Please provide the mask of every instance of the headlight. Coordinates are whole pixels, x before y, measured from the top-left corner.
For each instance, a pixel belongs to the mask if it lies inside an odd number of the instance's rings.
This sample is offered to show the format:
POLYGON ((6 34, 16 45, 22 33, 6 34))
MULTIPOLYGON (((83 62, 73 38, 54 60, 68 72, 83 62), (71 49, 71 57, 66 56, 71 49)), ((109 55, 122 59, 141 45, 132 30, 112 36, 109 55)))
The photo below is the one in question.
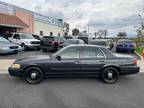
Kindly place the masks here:
POLYGON ((16 69, 20 69, 20 64, 13 64, 11 67, 11 68, 16 69))

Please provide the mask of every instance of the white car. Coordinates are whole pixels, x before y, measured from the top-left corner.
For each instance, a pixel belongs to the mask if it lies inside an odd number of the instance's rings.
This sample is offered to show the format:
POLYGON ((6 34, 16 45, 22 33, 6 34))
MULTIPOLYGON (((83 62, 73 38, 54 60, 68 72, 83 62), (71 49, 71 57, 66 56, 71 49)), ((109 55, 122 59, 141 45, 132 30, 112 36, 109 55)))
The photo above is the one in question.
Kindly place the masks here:
POLYGON ((35 49, 40 50, 40 40, 35 39, 32 35, 33 34, 23 33, 13 33, 12 37, 9 38, 9 41, 15 44, 17 44, 21 46, 24 50, 29 49, 35 49))
POLYGON ((89 41, 89 43, 88 44, 101 46, 106 48, 110 50, 111 50, 111 48, 107 40, 101 39, 98 39, 94 40, 89 41))

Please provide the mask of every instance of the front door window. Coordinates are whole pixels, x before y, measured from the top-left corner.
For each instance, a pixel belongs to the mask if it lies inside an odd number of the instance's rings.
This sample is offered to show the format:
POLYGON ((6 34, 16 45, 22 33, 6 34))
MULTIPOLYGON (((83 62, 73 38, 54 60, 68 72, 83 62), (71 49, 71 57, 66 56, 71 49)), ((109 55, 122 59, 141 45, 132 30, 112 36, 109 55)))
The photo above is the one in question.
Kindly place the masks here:
POLYGON ((60 55, 62 59, 70 59, 68 58, 79 59, 80 57, 80 48, 76 47, 72 47, 68 48, 63 51, 58 55, 60 55))

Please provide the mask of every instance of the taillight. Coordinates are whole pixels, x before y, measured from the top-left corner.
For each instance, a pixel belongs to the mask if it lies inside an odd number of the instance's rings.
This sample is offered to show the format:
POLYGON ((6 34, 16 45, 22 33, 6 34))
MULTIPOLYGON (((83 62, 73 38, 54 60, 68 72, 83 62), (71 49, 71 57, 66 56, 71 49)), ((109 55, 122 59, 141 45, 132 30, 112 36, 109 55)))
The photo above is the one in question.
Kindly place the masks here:
POLYGON ((59 43, 57 42, 53 42, 53 46, 56 47, 60 46, 59 45, 59 43))
POLYGON ((135 59, 134 62, 135 65, 137 65, 137 59, 135 59))

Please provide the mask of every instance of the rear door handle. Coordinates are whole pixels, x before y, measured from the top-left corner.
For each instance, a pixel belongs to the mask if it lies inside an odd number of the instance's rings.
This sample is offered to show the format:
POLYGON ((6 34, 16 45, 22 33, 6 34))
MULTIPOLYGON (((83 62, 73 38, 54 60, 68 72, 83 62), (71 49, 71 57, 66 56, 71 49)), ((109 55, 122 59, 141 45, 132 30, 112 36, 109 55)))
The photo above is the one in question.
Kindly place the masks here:
POLYGON ((75 64, 80 64, 82 62, 79 61, 75 61, 75 64))
POLYGON ((106 61, 102 60, 98 62, 103 63, 106 61))

